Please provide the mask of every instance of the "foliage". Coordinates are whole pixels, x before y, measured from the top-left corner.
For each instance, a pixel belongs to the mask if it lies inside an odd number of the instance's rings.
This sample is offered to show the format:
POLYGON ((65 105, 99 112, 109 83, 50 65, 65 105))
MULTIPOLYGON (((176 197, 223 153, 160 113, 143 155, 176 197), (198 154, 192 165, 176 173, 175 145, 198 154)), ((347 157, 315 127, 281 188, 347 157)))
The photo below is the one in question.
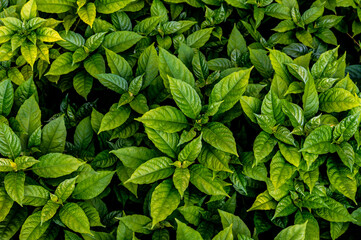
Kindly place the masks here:
POLYGON ((130 0, 0 0, 0 239, 86 239, 206 239, 212 240, 287 239, 355 239, 361 224, 360 200, 361 134, 359 126, 361 121, 360 65, 361 1, 355 0, 130 0))

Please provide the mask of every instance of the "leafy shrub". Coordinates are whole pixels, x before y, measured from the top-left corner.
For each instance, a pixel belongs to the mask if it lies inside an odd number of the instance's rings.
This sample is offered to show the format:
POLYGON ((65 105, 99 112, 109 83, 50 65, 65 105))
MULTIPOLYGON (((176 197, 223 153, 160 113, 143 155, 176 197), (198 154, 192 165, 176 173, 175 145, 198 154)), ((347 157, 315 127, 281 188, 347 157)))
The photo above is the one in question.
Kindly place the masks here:
POLYGON ((361 80, 360 50, 361 4, 360 0, 321 0, 313 1, 279 0, 54 0, 0 0, 0 7, 0 180, 0 239, 40 240, 63 239, 115 239, 120 240, 143 239, 241 239, 356 239, 361 221, 360 199, 361 135, 359 127, 361 120, 361 96, 358 84, 361 80))

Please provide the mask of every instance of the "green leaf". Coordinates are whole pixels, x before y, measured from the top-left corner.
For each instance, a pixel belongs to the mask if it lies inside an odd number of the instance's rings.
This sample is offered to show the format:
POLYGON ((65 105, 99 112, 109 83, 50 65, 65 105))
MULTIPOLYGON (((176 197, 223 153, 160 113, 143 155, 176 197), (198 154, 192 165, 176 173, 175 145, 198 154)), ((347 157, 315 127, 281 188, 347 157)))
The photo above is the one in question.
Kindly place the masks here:
MULTIPOLYGON (((28 212, 26 208, 23 208, 19 206, 14 206, 7 215, 5 219, 0 222, 0 236, 5 240, 10 240, 18 231, 24 223, 24 222, 27 217, 28 212)), ((1 212, 4 213, 6 212, 1 212)))
POLYGON ((65 143, 67 134, 64 120, 64 116, 61 116, 54 120, 53 120, 46 125, 44 127, 42 131, 42 141, 40 147, 42 153, 61 152, 63 152, 65 147, 65 143))
POLYGON ((4 116, 8 116, 10 113, 13 105, 14 99, 14 90, 12 84, 10 80, 5 80, 0 83, 0 114, 4 116))
POLYGON ((100 172, 95 172, 91 174, 80 180, 78 178, 77 183, 77 184, 72 194, 72 197, 76 199, 85 199, 83 200, 91 199, 96 197, 103 192, 105 188, 109 185, 115 172, 113 171, 98 171, 100 172))
POLYGON ((338 54, 337 55, 338 48, 335 48, 335 49, 327 51, 320 55, 319 59, 317 61, 313 66, 311 70, 312 76, 316 79, 320 79, 326 77, 333 77, 334 74, 337 70, 337 61, 336 61, 338 54))
POLYGON ((36 31, 37 39, 41 40, 43 42, 54 42, 58 41, 63 40, 57 31, 53 30, 52 28, 46 27, 41 27, 43 28, 38 28, 36 31))
POLYGON ((326 203, 328 207, 316 209, 314 210, 317 215, 322 218, 330 222, 345 222, 354 221, 354 218, 350 215, 348 211, 344 206, 344 205, 329 197, 325 198, 325 203, 326 203))
POLYGON ((88 219, 82 208, 77 204, 75 203, 67 203, 60 209, 59 214, 60 220, 70 229, 76 232, 83 233, 87 233, 91 234, 90 229, 90 224, 88 219))
POLYGON ((296 167, 299 167, 301 160, 301 153, 300 153, 298 148, 290 146, 284 144, 279 142, 279 148, 282 155, 287 161, 296 167))
POLYGON ((248 211, 259 210, 268 210, 275 209, 277 205, 277 203, 270 195, 267 189, 266 191, 258 195, 250 209, 246 210, 248 211))
POLYGON ((230 225, 230 226, 219 232, 212 240, 233 240, 232 225, 230 225))
POLYGON ((203 240, 203 238, 201 237, 200 233, 193 229, 194 228, 188 227, 188 226, 177 219, 176 218, 177 226, 177 233, 176 238, 179 239, 186 239, 199 240, 203 240))
POLYGON ((176 168, 174 173, 173 176, 173 182, 175 187, 178 191, 180 195, 181 198, 183 198, 185 190, 188 188, 190 179, 190 172, 188 168, 176 168))
POLYGON ((276 122, 281 124, 283 123, 285 119, 285 115, 283 111, 282 110, 282 102, 274 91, 270 90, 266 96, 264 97, 261 108, 261 113, 269 116, 275 120, 276 120, 276 122))
POLYGON ((190 167, 190 174, 191 172, 190 182, 198 188, 198 189, 206 194, 211 195, 219 195, 228 196, 228 195, 223 188, 221 184, 218 179, 213 179, 212 172, 207 168, 199 164, 195 164, 190 167))
POLYGON ((275 18, 282 19, 291 19, 290 8, 282 4, 277 3, 273 3, 269 5, 268 5, 265 10, 265 13, 270 16, 275 18))
MULTIPOLYGON (((305 85, 304 93, 302 97, 304 113, 306 119, 309 119, 313 117, 318 111, 319 107, 319 103, 321 101, 321 97, 320 95, 320 100, 319 102, 318 96, 318 95, 314 81, 312 78, 310 78, 305 85)), ((320 110, 322 107, 323 106, 320 106, 320 110)))
POLYGON ((126 80, 124 78, 114 74, 106 73, 102 73, 104 74, 97 74, 97 78, 100 82, 101 84, 110 89, 120 94, 121 94, 127 91, 128 89, 128 84, 126 80))
POLYGON ((273 70, 271 62, 267 55, 267 51, 260 49, 255 49, 249 48, 251 64, 252 63, 256 69, 263 77, 267 78, 271 78, 272 74, 274 70, 273 70))
POLYGON ((302 148, 301 151, 314 154, 323 154, 332 153, 336 151, 336 147, 332 142, 332 132, 333 128, 328 125, 322 125, 311 132, 306 138, 302 148))
POLYGON ((132 69, 128 62, 121 56, 106 48, 105 48, 108 65, 111 71, 111 73, 118 75, 123 78, 126 79, 130 79, 133 74, 132 73, 132 69))
POLYGON ((355 153, 353 148, 351 144, 347 142, 343 142, 339 145, 337 145, 337 152, 343 164, 349 168, 352 173, 353 170, 353 166, 355 162, 355 153))
POLYGON ((97 210, 91 203, 87 202, 78 202, 77 204, 81 207, 87 216, 88 219, 91 227, 104 227, 104 226, 101 222, 100 215, 99 217, 99 213, 97 210))
POLYGON ((270 154, 277 143, 277 140, 275 139, 269 134, 263 131, 256 137, 256 138, 253 145, 253 149, 255 158, 255 165, 257 165, 259 163, 270 154))
POLYGON ((237 28, 235 24, 228 40, 227 48, 227 52, 228 56, 231 56, 231 53, 236 49, 240 51, 240 53, 246 53, 247 51, 247 46, 245 41, 242 35, 237 28))
POLYGON ((187 120, 183 113, 177 109, 171 106, 162 106, 155 109, 146 112, 142 117, 134 119, 141 122, 145 125, 145 126, 156 130, 160 130, 169 133, 174 133, 180 131, 188 126, 187 120))
POLYGON ((181 80, 175 79, 171 77, 169 77, 168 76, 170 89, 174 100, 182 112, 187 116, 193 119, 197 118, 200 112, 202 107, 201 102, 201 100, 199 96, 193 87, 187 83, 181 80))
POLYGON ((178 150, 179 136, 177 133, 168 133, 161 131, 145 127, 145 131, 148 137, 158 149, 172 158, 176 158, 178 150))
POLYGON ((200 48, 205 45, 205 44, 209 39, 213 30, 213 28, 206 28, 194 32, 187 37, 186 42, 189 47, 196 48, 200 48))
POLYGON ((152 222, 152 221, 149 217, 141 215, 137 215, 136 214, 132 215, 124 216, 120 218, 119 217, 120 222, 121 222, 129 229, 134 232, 148 234, 152 232, 147 228, 148 224, 152 222))
POLYGON ((252 122, 257 123, 257 118, 256 120, 255 114, 256 114, 260 113, 262 101, 259 99, 254 97, 242 96, 240 100, 241 105, 244 112, 247 116, 252 122))
POLYGON ((22 7, 21 12, 21 18, 24 20, 28 20, 36 17, 37 13, 37 5, 35 0, 30 0, 22 7))
POLYGON ((75 2, 64 0, 36 0, 39 12, 40 11, 41 11, 49 13, 61 13, 66 12, 76 7, 76 6, 75 2))
POLYGON ((280 202, 277 205, 273 219, 280 217, 288 216, 296 211, 297 211, 297 207, 293 204, 292 198, 289 196, 285 196, 287 197, 282 198, 280 202))
POLYGON ((293 60, 288 56, 284 53, 277 50, 270 50, 270 55, 269 55, 271 62, 273 68, 276 74, 280 76, 281 78, 289 83, 292 82, 292 79, 287 69, 287 64, 292 63, 293 63, 293 60))
POLYGON ((142 164, 136 169, 127 182, 130 182, 138 184, 147 184, 152 183, 158 180, 166 178, 173 174, 174 171, 173 162, 170 158, 166 157, 156 157, 158 158, 153 158, 142 164))
POLYGON ((284 100, 283 102, 282 100, 282 110, 289 119, 290 120, 293 127, 304 126, 305 121, 304 116, 304 114, 302 108, 296 104, 284 100))
POLYGON ((19 170, 24 170, 30 167, 39 162, 39 161, 33 158, 33 157, 22 156, 15 159, 16 169, 19 170))
POLYGON ((25 174, 22 170, 18 172, 11 172, 6 175, 4 179, 4 183, 5 189, 8 195, 16 202, 20 205, 22 206, 22 204, 24 197, 24 188, 25 178, 25 174))
POLYGON ((122 52, 129 49, 130 48, 144 37, 134 32, 126 31, 117 31, 106 35, 103 44, 103 46, 116 53, 122 52))
POLYGON ((43 223, 53 218, 55 215, 58 209, 61 205, 52 201, 53 200, 49 200, 44 206, 41 211, 41 223, 43 223))
POLYGON ((309 171, 303 171, 301 170, 299 171, 301 179, 305 182, 310 189, 310 191, 311 193, 318 180, 319 176, 319 170, 317 167, 315 170, 309 171))
POLYGON ((314 216, 310 212, 306 211, 298 211, 295 216, 295 224, 301 224, 307 222, 306 229, 306 235, 305 239, 314 240, 319 240, 320 238, 320 231, 318 223, 314 216))
POLYGON ((201 153, 198 158, 198 161, 205 166, 210 169, 214 171, 224 171, 232 173, 232 171, 229 167, 228 164, 231 158, 231 156, 223 151, 218 150, 206 144, 203 148, 201 153))
POLYGON ((345 196, 356 202, 355 198, 357 189, 357 184, 356 180, 354 176, 350 171, 348 167, 345 166, 337 161, 330 158, 327 162, 327 174, 330 182, 334 188, 335 188, 345 196))
POLYGON ((275 240, 291 239, 298 240, 305 240, 306 238, 306 232, 307 220, 305 223, 301 224, 297 224, 290 226, 285 229, 282 230, 275 238, 275 240))
POLYGON ((120 126, 129 118, 130 114, 131 111, 129 107, 125 106, 124 107, 120 107, 113 109, 112 109, 107 113, 104 116, 101 121, 100 130, 99 128, 98 134, 104 131, 108 131, 116 128, 120 126))
POLYGON ((123 1, 118 0, 114 0, 108 1, 110 0, 106 0, 104 1, 98 1, 94 2, 96 3, 97 10, 99 13, 108 14, 116 12, 119 10, 124 8, 132 3, 136 1, 137 0, 121 0, 123 1))
POLYGON ((95 78, 97 78, 99 74, 101 74, 105 73, 105 62, 103 56, 98 53, 92 55, 84 61, 84 67, 89 74, 95 78))
MULTIPOLYGON (((82 35, 71 31, 65 32, 67 31, 61 31, 60 34, 63 40, 65 41, 58 41, 57 44, 66 49, 70 51, 75 52, 77 49, 82 48, 85 43, 85 40, 82 35)), ((72 63, 72 58, 71 61, 72 63)))
POLYGON ((185 146, 179 154, 178 156, 178 160, 183 162, 184 161, 193 162, 197 158, 200 153, 202 149, 202 135, 200 135, 200 136, 193 140, 185 146))
MULTIPOLYGON (((0 222, 2 222, 5 220, 9 213, 13 205, 13 201, 14 202, 10 196, 7 193, 4 187, 1 187, 0 190, 0 222)), ((2 235, 0 236, 4 236, 6 234, 2 233, 1 232, 1 223, 0 226, 0 232, 2 235)))
POLYGON ((193 87, 195 86, 195 81, 193 75, 179 58, 170 53, 166 50, 162 48, 159 48, 159 72, 164 82, 165 87, 168 88, 169 86, 168 80, 168 76, 177 79, 181 80, 187 83, 193 87))
POLYGON ((360 106, 360 101, 358 97, 353 95, 353 94, 346 90, 341 88, 332 88, 321 94, 320 95, 320 110, 329 113, 346 111, 358 106, 360 106))
POLYGON ((80 165, 84 164, 76 158, 72 156, 60 153, 49 153, 39 158, 39 163, 35 164, 32 168, 33 172, 39 176, 41 177, 48 178, 55 178, 67 175, 77 170, 80 165))
POLYGON ((41 127, 41 112, 37 101, 36 100, 34 94, 33 96, 26 100, 24 102, 21 106, 16 116, 16 119, 19 123, 22 128, 29 137, 40 127, 41 127))
POLYGON ((356 132, 361 119, 361 113, 357 113, 346 117, 335 126, 333 132, 333 139, 337 141, 341 140, 346 141, 350 140, 350 139, 356 132))
POLYGON ((162 19, 158 16, 153 16, 155 17, 149 17, 141 21, 134 27, 134 31, 138 33, 143 33, 141 34, 147 35, 154 31, 157 27, 161 20, 162 19))
POLYGON ((345 223, 331 222, 330 225, 330 231, 331 237, 332 239, 336 239, 340 237, 342 235, 348 230, 349 224, 350 223, 345 223))
POLYGON ((215 148, 222 151, 233 154, 237 156, 238 156, 235 140, 231 131, 225 126, 221 123, 215 122, 211 122, 206 125, 202 128, 202 132, 204 141, 208 143, 215 148))
POLYGON ((93 84, 93 78, 86 73, 84 72, 80 72, 76 74, 73 79, 73 84, 74 88, 78 94, 86 99, 92 88, 93 84))
POLYGON ((158 74, 158 72, 159 58, 156 50, 154 46, 154 44, 152 44, 144 50, 138 59, 138 67, 136 70, 136 75, 140 76, 138 75, 144 74, 144 78, 143 87, 144 88, 150 85, 151 82, 155 79, 158 74))
POLYGON ((34 185, 26 185, 24 188, 24 194, 23 205, 28 205, 37 207, 45 205, 49 198, 49 191, 44 188, 40 186, 34 185))
POLYGON ((77 177, 72 178, 68 179, 67 179, 61 182, 57 187, 54 194, 63 202, 64 202, 70 197, 74 190, 77 177))
POLYGON ((296 144, 292 134, 289 129, 283 126, 278 126, 276 131, 274 133, 275 138, 276 138, 281 141, 287 144, 291 145, 296 146, 296 144))
POLYGON ((66 52, 61 55, 53 61, 50 67, 50 70, 44 75, 53 75, 57 76, 66 74, 71 72, 78 68, 81 65, 77 64, 73 64, 72 53, 68 52, 66 52))
POLYGON ((180 202, 180 195, 174 187, 171 179, 168 179, 159 184, 154 190, 151 197, 150 208, 150 213, 152 217, 153 221, 152 222, 152 226, 154 226, 158 223, 164 220, 171 214, 176 210, 180 202))
POLYGON ((224 229, 230 226, 232 226, 232 231, 234 236, 243 235, 249 237, 251 237, 251 233, 247 226, 239 217, 227 212, 220 210, 218 210, 219 214, 221 218, 222 225, 224 229))
POLYGON ((209 101, 210 104, 217 102, 223 101, 219 108, 218 113, 222 113, 232 108, 241 98, 246 89, 252 68, 245 70, 241 70, 237 72, 232 73, 224 78, 216 84, 212 90, 211 95, 209 101))
POLYGON ((312 7, 304 12, 301 18, 305 25, 309 24, 313 22, 323 15, 324 9, 324 7, 322 6, 320 7, 312 7))
POLYGON ((50 221, 41 224, 41 211, 38 211, 29 216, 25 221, 22 226, 20 233, 19 240, 27 240, 38 239, 43 235, 50 225, 50 221))
POLYGON ((95 4, 90 2, 91 3, 88 3, 79 9, 78 10, 78 14, 80 18, 83 21, 91 27, 92 27, 94 21, 96 17, 96 8, 95 4))
POLYGON ((38 99, 38 95, 36 87, 34 83, 33 78, 29 78, 29 79, 21 84, 15 91, 14 97, 15 101, 15 105, 19 107, 20 106, 22 105, 25 100, 29 98, 33 95, 35 96, 35 99, 38 99))
POLYGON ((292 165, 285 161, 285 160, 279 151, 278 151, 272 159, 270 166, 270 178, 272 183, 275 188, 276 189, 277 189, 289 180, 295 172, 296 168, 292 165))
POLYGON ((1 155, 14 159, 20 155, 21 151, 20 139, 19 138, 8 125, 4 123, 0 123, 0 151, 1 155))
POLYGON ((35 62, 37 58, 37 48, 35 44, 31 43, 23 43, 21 46, 21 53, 24 58, 25 59, 27 63, 29 63, 32 68, 33 68, 35 62))

